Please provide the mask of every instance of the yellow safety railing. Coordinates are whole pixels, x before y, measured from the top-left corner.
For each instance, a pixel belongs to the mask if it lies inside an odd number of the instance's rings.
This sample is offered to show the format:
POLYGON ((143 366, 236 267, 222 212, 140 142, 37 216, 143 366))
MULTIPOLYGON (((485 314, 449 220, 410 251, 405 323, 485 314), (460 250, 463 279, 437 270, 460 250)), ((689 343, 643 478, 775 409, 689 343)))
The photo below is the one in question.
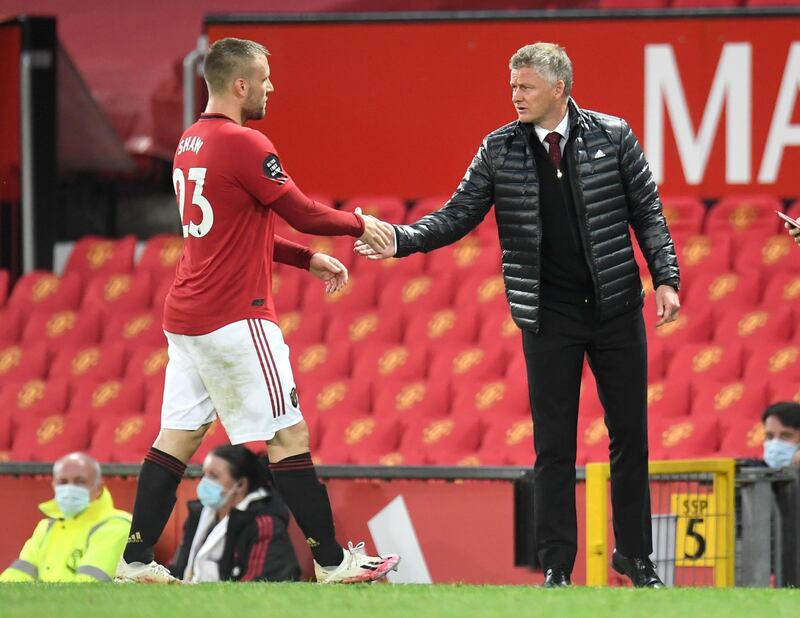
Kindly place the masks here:
MULTIPOLYGON (((735 580, 735 463, 733 459, 710 459, 705 460, 654 461, 649 464, 650 482, 675 482, 678 490, 670 493, 670 514, 675 518, 675 567, 711 567, 714 571, 714 587, 734 586, 735 580), (690 475, 712 475, 710 491, 681 490, 679 483, 695 481, 690 475), (687 480, 682 482, 681 475, 687 480)), ((609 463, 591 463, 586 465, 586 539, 587 555, 586 584, 592 586, 608 585, 610 551, 608 535, 609 524, 608 493, 610 470, 609 463)))

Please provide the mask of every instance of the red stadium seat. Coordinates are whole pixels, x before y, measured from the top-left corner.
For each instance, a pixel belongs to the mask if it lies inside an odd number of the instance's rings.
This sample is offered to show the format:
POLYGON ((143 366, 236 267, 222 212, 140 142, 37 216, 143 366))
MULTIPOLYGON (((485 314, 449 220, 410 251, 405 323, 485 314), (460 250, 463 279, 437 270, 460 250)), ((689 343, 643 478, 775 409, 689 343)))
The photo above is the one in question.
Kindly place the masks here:
POLYGON ((168 360, 167 346, 161 346, 157 347, 136 347, 132 352, 129 358, 126 371, 125 376, 129 378, 139 378, 144 381, 147 389, 163 389, 165 371, 168 360))
POLYGON ((103 340, 108 343, 119 342, 131 346, 157 346, 166 345, 167 341, 162 326, 162 316, 158 313, 154 313, 149 310, 143 310, 135 312, 121 311, 110 316, 104 331, 103 340))
POLYGON ((699 198, 691 196, 662 197, 663 212, 668 224, 671 233, 688 234, 701 234, 703 221, 706 214, 706 208, 699 198))
POLYGON ((664 377, 667 368, 666 355, 663 342, 659 341, 649 341, 647 346, 648 358, 648 378, 651 380, 657 380, 664 377))
POLYGON ((417 222, 420 218, 437 210, 441 209, 450 198, 450 195, 444 196, 424 198, 417 201, 408 211, 404 223, 412 224, 417 222))
POLYGON ((650 341, 659 341, 665 346, 666 352, 670 353, 686 344, 710 341, 712 332, 712 313, 710 308, 704 307, 682 310, 673 322, 666 323, 659 327, 655 327, 656 317, 653 312, 645 312, 644 316, 650 341))
POLYGON ((333 314, 324 339, 329 343, 338 342, 349 342, 354 344, 399 343, 403 333, 403 316, 399 313, 384 313, 374 309, 366 309, 362 310, 354 310, 333 314))
POLYGON ((20 340, 24 322, 23 318, 27 317, 22 310, 14 308, 8 308, 4 310, 0 310, 0 347, 18 343, 20 340))
POLYGON ((78 312, 70 310, 62 311, 34 311, 29 317, 22 334, 22 340, 27 345, 33 342, 48 342, 51 346, 74 345, 92 345, 99 342, 101 321, 97 311, 89 309, 78 312))
POLYGON ((429 273, 455 273, 462 278, 467 274, 483 273, 488 274, 496 274, 501 272, 501 258, 499 246, 496 241, 492 243, 485 242, 473 236, 467 236, 455 243, 431 253, 428 257, 427 269, 429 273))
POLYGON ((300 403, 300 407, 305 415, 320 419, 341 414, 346 415, 368 414, 371 410, 371 403, 370 382, 363 380, 330 379, 326 380, 310 380, 306 382, 298 382, 297 386, 300 403))
POLYGON ((745 368, 745 377, 749 380, 800 380, 800 345, 794 344, 766 344, 753 347, 751 354, 745 368))
POLYGON ((476 340, 478 321, 477 311, 466 309, 457 311, 453 309, 444 309, 436 312, 422 312, 410 318, 405 333, 405 342, 410 345, 415 345, 421 342, 426 342, 430 344, 441 345, 454 342, 471 343, 476 340))
POLYGON ((467 277, 459 283, 454 302, 454 307, 476 307, 486 314, 501 312, 505 309, 507 314, 507 305, 504 282, 501 274, 486 275, 481 273, 467 277))
POLYGON ((183 251, 183 239, 180 235, 160 234, 150 238, 145 242, 143 251, 136 269, 150 272, 154 282, 174 278, 176 267, 183 251))
POLYGON ((734 420, 741 417, 758 419, 766 406, 768 401, 767 386, 766 381, 754 380, 719 382, 706 380, 696 383, 696 393, 693 400, 691 413, 694 418, 707 417, 716 418, 724 429, 734 420))
POLYGON ((401 344, 383 343, 378 342, 360 345, 356 347, 352 375, 354 379, 388 378, 393 379, 422 379, 427 375, 428 367, 428 351, 425 345, 406 346, 401 344))
POLYGON ((73 393, 69 406, 69 416, 81 416, 90 419, 92 426, 96 426, 99 421, 105 418, 114 417, 131 412, 138 413, 144 411, 145 395, 142 378, 127 378, 99 381, 80 380, 73 384, 73 393))
POLYGON ((688 459, 714 456, 718 452, 721 436, 720 427, 716 419, 703 417, 699 418, 689 417, 687 418, 657 418, 651 420, 649 427, 650 458, 654 460, 659 459, 688 459))
POLYGON ((485 345, 500 342, 510 354, 514 354, 521 349, 521 331, 514 322, 507 306, 502 311, 498 310, 485 314, 480 322, 478 339, 481 344, 485 345))
POLYGON ((675 234, 674 239, 682 279, 692 280, 700 273, 705 274, 729 272, 732 266, 732 245, 730 237, 717 235, 713 236, 696 235, 684 236, 675 234))
POLYGON ((15 286, 8 303, 9 307, 16 307, 29 312, 35 310, 76 310, 80 306, 82 287, 81 277, 76 274, 66 274, 61 278, 48 271, 33 271, 22 276, 15 286))
POLYGON ((525 379, 511 380, 506 379, 486 380, 476 380, 472 383, 463 385, 459 390, 453 392, 452 415, 469 418, 484 419, 488 423, 495 419, 502 417, 517 417, 530 415, 530 406, 527 385, 525 379))
POLYGON ((280 315, 278 323, 285 341, 290 347, 301 344, 314 343, 318 343, 323 341, 325 326, 325 319, 322 312, 309 310, 304 312, 291 312, 280 315))
POLYGON ((98 425, 94 432, 89 453, 99 461, 114 463, 140 463, 148 452, 159 432, 160 426, 160 418, 137 413, 130 413, 122 415, 104 418, 98 425))
POLYGON ((0 384, 18 381, 25 381, 33 379, 44 378, 47 374, 49 363, 47 345, 40 343, 21 345, 11 345, 0 347, 0 384))
POLYGON ((350 463, 369 464, 376 465, 381 457, 396 450, 402 433, 401 426, 397 419, 382 417, 345 415, 336 417, 326 417, 322 423, 322 440, 314 456, 328 464, 346 464, 350 463))
POLYGON ((427 275, 421 275, 410 278, 401 275, 393 277, 386 282, 379 296, 379 305, 382 311, 403 311, 410 312, 438 310, 450 307, 453 299, 453 279, 452 275, 441 273, 435 276, 427 275))
POLYGON ((755 238, 745 241, 737 252, 734 261, 735 269, 741 273, 749 269, 756 269, 763 274, 768 275, 779 272, 800 272, 800 264, 797 259, 795 243, 789 235, 784 233, 779 235, 768 236, 764 238, 755 238))
POLYGON ((674 378, 669 380, 649 381, 647 390, 648 410, 649 418, 662 417, 680 417, 689 415, 692 392, 689 379, 674 378))
POLYGON ((407 422, 410 419, 419 417, 436 418, 444 416, 449 413, 450 406, 449 383, 445 381, 435 381, 392 379, 378 379, 373 382, 373 391, 375 399, 373 416, 401 419, 407 422))
POLYGON ((698 276, 692 285, 691 291, 685 297, 685 307, 712 307, 717 316, 733 308, 752 308, 758 305, 761 294, 761 280, 757 271, 747 271, 740 274, 733 272, 698 276))
POLYGON ((315 279, 308 277, 308 274, 298 269, 292 267, 288 267, 272 273, 272 290, 276 310, 280 315, 286 312, 295 311, 300 308, 305 285, 323 284, 315 279))
POLYGON ((171 278, 167 277, 159 281, 154 286, 154 292, 152 298, 151 304, 153 311, 159 315, 163 315, 163 310, 166 298, 171 288, 173 281, 171 278))
POLYGON ((751 196, 733 196, 722 199, 712 207, 706 219, 706 233, 712 234, 723 231, 739 235, 752 232, 769 234, 777 234, 781 226, 780 219, 775 215, 776 210, 783 211, 783 205, 779 199, 768 195, 755 195, 751 196))
POLYGON ((733 310, 725 314, 716 326, 715 333, 715 340, 723 342, 739 341, 752 347, 756 345, 771 342, 782 342, 791 340, 794 329, 791 308, 779 306, 771 309, 741 310, 733 310))
POLYGON ((723 438, 718 452, 719 456, 726 457, 763 459, 764 428, 760 418, 736 418, 727 429, 723 438))
POLYGON ((503 418, 495 419, 489 426, 484 435, 480 451, 478 452, 477 457, 481 465, 507 465, 531 467, 535 460, 533 444, 533 426, 531 418, 503 418))
POLYGON ((359 206, 364 214, 371 215, 389 223, 397 224, 405 222, 406 218, 406 207, 403 200, 394 196, 356 196, 345 201, 341 206, 341 210, 349 212, 353 212, 359 206))
POLYGON ((376 274, 371 272, 364 272, 359 274, 351 276, 347 285, 338 292, 331 294, 326 294, 322 282, 313 286, 307 286, 303 295, 303 308, 312 308, 316 311, 342 311, 358 309, 366 309, 375 306, 377 298, 376 285, 376 274))
POLYGON ((329 345, 323 344, 312 344, 300 345, 291 351, 293 369, 297 380, 302 381, 329 378, 346 378, 350 377, 351 359, 351 352, 350 345, 345 342, 340 342, 329 345))
POLYGON ((123 374, 125 366, 125 349, 121 343, 98 346, 62 346, 55 355, 50 371, 50 377, 68 377, 76 383, 85 380, 90 380, 94 381, 120 378, 123 374))
POLYGON ((779 272, 772 275, 768 282, 763 296, 762 303, 763 307, 773 307, 783 305, 790 306, 794 308, 800 309, 800 273, 779 272))
POLYGON ((9 413, 0 410, 0 462, 7 461, 11 458, 9 453, 12 443, 12 438, 13 434, 12 429, 11 417, 9 413))
POLYGON ((502 345, 483 346, 472 344, 464 344, 452 343, 437 347, 433 353, 429 374, 430 378, 435 381, 445 381, 451 378, 455 388, 458 389, 465 384, 475 380, 498 379, 502 378, 506 372, 507 359, 502 345))
POLYGON ((0 390, 0 409, 4 414, 9 415, 15 427, 28 418, 39 418, 50 415, 63 413, 66 409, 69 396, 68 383, 66 379, 55 378, 46 381, 41 379, 33 379, 22 382, 8 382, 0 390))
POLYGON ((135 246, 138 239, 131 235, 118 240, 94 236, 85 236, 76 242, 66 264, 65 273, 76 273, 86 279, 101 274, 127 273, 133 271, 135 246))
POLYGON ((772 379, 769 384, 769 404, 776 403, 783 401, 791 401, 800 403, 800 380, 772 379))
POLYGON ((111 316, 120 311, 139 311, 150 307, 152 294, 150 273, 143 271, 132 274, 104 274, 93 277, 89 282, 83 302, 83 308, 93 308, 103 311, 105 315, 111 316))
POLYGON ((735 380, 742 376, 744 353, 742 344, 734 342, 725 345, 712 343, 696 344, 687 344, 678 348, 673 357, 668 368, 667 375, 669 379, 678 379, 693 380, 697 379, 710 380, 735 380))
POLYGON ((28 419, 22 422, 14 435, 14 439, 11 451, 11 459, 17 461, 54 461, 69 453, 77 451, 85 451, 89 445, 90 436, 88 420, 82 418, 65 415, 52 415, 45 417, 28 419))
POLYGON ((437 465, 454 465, 466 456, 478 451, 482 437, 481 424, 478 420, 461 417, 444 417, 435 419, 419 418, 411 421, 406 427, 400 447, 400 452, 407 458, 421 457, 424 462, 437 465))

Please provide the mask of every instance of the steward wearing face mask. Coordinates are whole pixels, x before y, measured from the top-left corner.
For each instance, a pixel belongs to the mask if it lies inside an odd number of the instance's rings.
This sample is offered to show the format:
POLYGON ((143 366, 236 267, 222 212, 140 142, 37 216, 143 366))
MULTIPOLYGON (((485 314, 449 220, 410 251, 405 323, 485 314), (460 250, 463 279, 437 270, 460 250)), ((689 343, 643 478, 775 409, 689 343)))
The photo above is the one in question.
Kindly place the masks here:
POLYGON ((762 421, 764 425, 764 460, 770 468, 780 468, 791 465, 800 465, 800 404, 792 402, 781 402, 769 406, 762 415, 762 421))
POLYGON ((127 541, 131 518, 129 513, 114 508, 110 492, 103 486, 100 466, 96 460, 82 453, 72 453, 57 461, 53 467, 53 484, 55 498, 38 505, 45 517, 37 525, 31 537, 24 545, 19 556, 0 576, 0 582, 86 582, 109 581, 113 579, 118 561, 127 541))
POLYGON ((287 531, 289 512, 281 498, 273 491, 266 456, 258 456, 242 445, 223 445, 212 450, 203 462, 203 477, 197 487, 198 500, 188 503, 189 514, 184 526, 183 537, 169 569, 173 576, 191 583, 226 581, 277 581, 298 580, 300 568, 287 531))

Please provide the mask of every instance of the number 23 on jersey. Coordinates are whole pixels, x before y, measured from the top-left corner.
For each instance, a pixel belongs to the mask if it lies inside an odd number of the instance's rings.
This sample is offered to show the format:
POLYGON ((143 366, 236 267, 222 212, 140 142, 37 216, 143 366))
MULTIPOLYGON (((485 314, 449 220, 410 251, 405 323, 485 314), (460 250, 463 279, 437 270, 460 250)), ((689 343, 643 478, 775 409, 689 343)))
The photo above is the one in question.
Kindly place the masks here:
POLYGON ((192 167, 188 171, 188 180, 195 183, 191 200, 191 204, 199 208, 201 216, 200 220, 197 224, 192 220, 194 214, 191 210, 186 208, 186 182, 187 178, 181 168, 176 168, 173 173, 173 183, 178 203, 182 224, 183 237, 186 238, 190 235, 199 238, 207 235, 213 226, 214 220, 212 205, 203 194, 204 185, 207 168, 192 167))

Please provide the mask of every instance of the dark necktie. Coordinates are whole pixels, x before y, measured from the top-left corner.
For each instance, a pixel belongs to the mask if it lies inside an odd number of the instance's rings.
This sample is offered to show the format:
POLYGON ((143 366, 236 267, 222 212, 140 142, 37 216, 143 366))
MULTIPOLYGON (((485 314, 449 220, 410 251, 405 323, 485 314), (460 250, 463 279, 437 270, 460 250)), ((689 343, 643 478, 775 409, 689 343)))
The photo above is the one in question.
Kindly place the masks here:
POLYGON ((548 144, 549 150, 549 155, 555 169, 559 178, 561 177, 560 167, 562 155, 561 156, 560 141, 562 136, 557 132, 551 132, 545 137, 544 141, 548 144))

